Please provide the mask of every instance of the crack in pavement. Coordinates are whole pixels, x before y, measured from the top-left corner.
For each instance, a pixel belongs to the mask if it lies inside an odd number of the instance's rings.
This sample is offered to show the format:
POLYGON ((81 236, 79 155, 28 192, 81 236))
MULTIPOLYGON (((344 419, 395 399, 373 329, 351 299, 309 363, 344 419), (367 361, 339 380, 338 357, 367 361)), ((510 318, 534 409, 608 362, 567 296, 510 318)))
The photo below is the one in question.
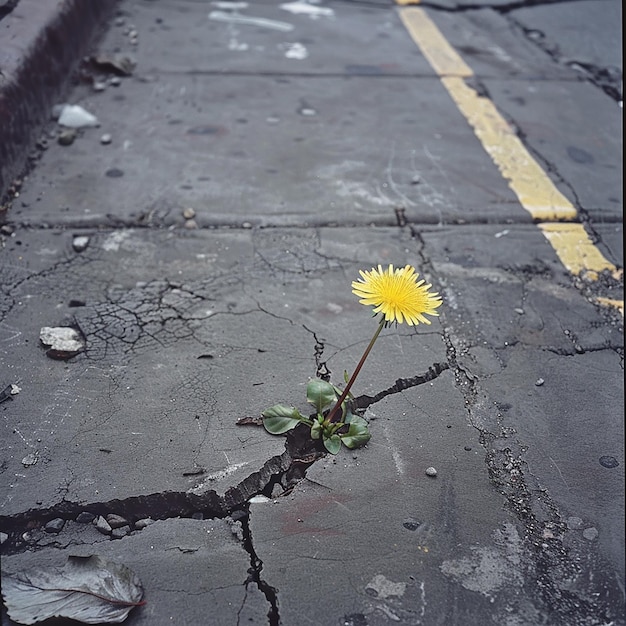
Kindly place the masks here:
MULTIPOLYGON (((510 407, 493 401, 481 386, 479 380, 462 362, 463 344, 448 327, 444 332, 449 363, 455 377, 456 386, 463 396, 469 423, 479 432, 479 441, 485 450, 485 462, 491 482, 505 499, 506 507, 513 512, 526 532, 522 541, 531 558, 524 564, 526 570, 524 578, 531 586, 530 591, 540 603, 552 611, 567 624, 612 623, 613 614, 611 597, 619 592, 609 574, 602 574, 602 585, 607 597, 601 601, 579 585, 572 584, 584 574, 581 563, 592 558, 602 561, 600 556, 591 557, 586 546, 570 532, 558 506, 532 473, 524 458, 527 447, 513 438, 515 430, 503 426, 503 416, 510 407)), ((598 565, 597 571, 610 572, 610 568, 598 565)))

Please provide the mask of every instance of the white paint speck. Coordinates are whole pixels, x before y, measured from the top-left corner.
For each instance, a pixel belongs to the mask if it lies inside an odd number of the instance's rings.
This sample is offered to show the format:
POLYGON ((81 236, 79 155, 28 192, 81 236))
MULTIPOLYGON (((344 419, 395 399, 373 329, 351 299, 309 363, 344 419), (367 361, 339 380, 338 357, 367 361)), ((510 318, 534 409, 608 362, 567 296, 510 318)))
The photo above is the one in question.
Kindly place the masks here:
POLYGON ((309 2, 293 1, 295 2, 284 3, 280 5, 280 8, 295 15, 306 15, 313 19, 317 19, 320 17, 334 17, 334 11, 327 7, 316 6, 308 3, 309 2))
POLYGON ((289 59, 300 60, 306 59, 308 56, 308 52, 305 46, 298 42, 293 43, 287 43, 285 44, 287 48, 285 53, 285 57, 289 59))

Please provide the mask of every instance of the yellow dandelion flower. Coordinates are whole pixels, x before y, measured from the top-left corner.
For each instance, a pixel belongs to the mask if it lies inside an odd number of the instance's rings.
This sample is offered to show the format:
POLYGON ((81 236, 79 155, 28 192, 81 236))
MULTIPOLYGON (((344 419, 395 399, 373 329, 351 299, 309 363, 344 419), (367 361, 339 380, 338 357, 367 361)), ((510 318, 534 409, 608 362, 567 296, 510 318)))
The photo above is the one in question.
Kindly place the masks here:
POLYGON ((381 265, 369 271, 360 270, 361 278, 357 281, 352 281, 352 292, 360 298, 359 303, 369 306, 374 306, 374 314, 382 313, 386 323, 396 322, 401 323, 405 322, 411 326, 421 323, 428 324, 432 323, 424 315, 439 316, 435 310, 443 303, 438 293, 428 291, 433 285, 425 284, 425 280, 418 280, 419 275, 413 266, 407 265, 403 268, 394 269, 392 264, 384 271, 381 265))

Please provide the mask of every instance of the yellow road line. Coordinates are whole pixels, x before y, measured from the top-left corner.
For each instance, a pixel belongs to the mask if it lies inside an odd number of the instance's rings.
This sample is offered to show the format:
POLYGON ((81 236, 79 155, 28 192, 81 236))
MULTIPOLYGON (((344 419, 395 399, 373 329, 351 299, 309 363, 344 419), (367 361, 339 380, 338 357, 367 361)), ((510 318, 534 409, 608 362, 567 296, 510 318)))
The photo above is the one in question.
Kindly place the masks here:
POLYGON ((613 266, 607 267, 608 262, 590 239, 582 224, 578 223, 553 223, 539 223, 538 226, 551 244, 562 262, 571 273, 595 280, 600 272, 609 269, 616 279, 619 271, 613 266))
MULTIPOLYGON (((412 38, 430 63, 453 100, 470 125, 525 210, 532 216, 564 265, 573 274, 581 274, 590 279, 596 278, 601 271, 608 270, 616 279, 620 274, 615 266, 602 255, 580 223, 574 223, 578 218, 577 210, 557 188, 516 135, 515 129, 511 127, 488 98, 479 95, 476 90, 468 86, 465 79, 474 76, 473 71, 448 42, 423 9, 418 7, 399 8, 400 17, 412 38)), ((411 0, 401 0, 407 3, 411 0)))

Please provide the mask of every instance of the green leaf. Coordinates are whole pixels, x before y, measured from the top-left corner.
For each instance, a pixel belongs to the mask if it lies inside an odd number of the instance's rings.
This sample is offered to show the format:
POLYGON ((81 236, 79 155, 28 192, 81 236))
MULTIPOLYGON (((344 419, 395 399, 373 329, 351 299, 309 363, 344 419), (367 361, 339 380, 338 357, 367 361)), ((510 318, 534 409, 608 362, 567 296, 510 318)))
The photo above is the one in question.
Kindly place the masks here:
POLYGON ((265 410, 262 414, 263 418, 263 424, 266 430, 272 434, 282 434, 294 428, 301 422, 312 424, 309 420, 303 417, 296 408, 278 404, 265 410))
POLYGON ((318 440, 321 436, 322 431, 322 427, 320 422, 316 420, 314 420, 312 425, 311 428, 311 438, 315 440, 318 440))
POLYGON ((350 449, 356 448, 366 444, 370 440, 371 436, 368 429, 368 422, 360 416, 348 413, 346 417, 346 421, 349 425, 348 432, 340 436, 344 445, 350 449))
POLYGON ((333 434, 332 436, 323 438, 323 443, 328 452, 334 455, 338 453, 341 447, 341 443, 342 441, 338 434, 333 434))
POLYGON ((336 401, 335 388, 329 383, 320 379, 311 379, 307 385, 307 401, 315 407, 318 413, 322 413, 328 407, 336 401))

